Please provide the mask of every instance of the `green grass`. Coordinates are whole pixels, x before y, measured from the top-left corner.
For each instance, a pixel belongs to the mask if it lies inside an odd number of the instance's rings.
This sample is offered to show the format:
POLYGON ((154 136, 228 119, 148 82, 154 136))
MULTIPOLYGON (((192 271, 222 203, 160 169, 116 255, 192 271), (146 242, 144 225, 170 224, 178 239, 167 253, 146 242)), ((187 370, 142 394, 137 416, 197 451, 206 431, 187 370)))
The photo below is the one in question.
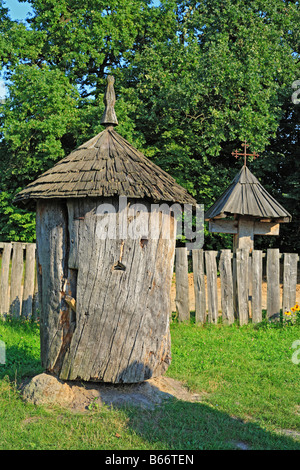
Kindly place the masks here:
POLYGON ((295 431, 299 430, 300 412, 299 389, 300 366, 292 363, 292 343, 300 337, 300 326, 279 327, 263 325, 257 326, 250 325, 242 327, 214 325, 202 327, 192 324, 171 323, 172 349, 172 362, 167 375, 183 382, 193 391, 201 396, 201 403, 192 403, 174 399, 150 411, 128 407, 120 409, 104 406, 99 409, 76 414, 57 407, 43 407, 23 402, 18 390, 18 385, 22 378, 42 372, 39 360, 39 329, 36 323, 16 321, 0 321, 0 339, 6 344, 6 363, 0 366, 0 449, 38 449, 177 450, 218 449, 236 449, 241 442, 251 449, 300 449, 300 442, 295 431), (283 430, 290 430, 290 435, 283 434, 283 430))

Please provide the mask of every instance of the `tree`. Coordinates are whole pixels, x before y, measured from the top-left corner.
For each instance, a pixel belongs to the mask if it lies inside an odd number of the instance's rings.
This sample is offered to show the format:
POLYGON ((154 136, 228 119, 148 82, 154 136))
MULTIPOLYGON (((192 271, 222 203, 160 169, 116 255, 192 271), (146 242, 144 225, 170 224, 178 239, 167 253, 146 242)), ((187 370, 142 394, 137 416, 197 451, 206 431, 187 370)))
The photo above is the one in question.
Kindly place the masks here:
MULTIPOLYGON (((299 183, 300 167, 300 149, 299 145, 300 139, 300 105, 293 103, 291 99, 292 88, 287 94, 283 109, 283 116, 281 120, 275 136, 270 142, 263 155, 263 158, 258 160, 256 166, 256 171, 260 178, 264 178, 266 189, 292 214, 292 222, 287 224, 282 224, 280 230, 280 237, 274 237, 272 246, 277 247, 286 252, 299 251, 300 246, 299 242, 300 228, 300 200, 299 193, 300 187, 299 183)), ((266 241, 262 239, 261 244, 262 248, 266 246, 266 241)))
MULTIPOLYGON (((14 193, 76 146, 102 129, 99 123, 103 108, 102 98, 105 86, 105 74, 109 72, 116 76, 117 110, 122 134, 174 177, 208 208, 225 189, 242 164, 230 155, 246 139, 262 157, 250 165, 264 185, 276 181, 276 168, 287 168, 293 151, 283 149, 297 114, 287 108, 292 83, 299 77, 299 5, 297 1, 279 0, 204 0, 162 0, 159 7, 153 7, 149 0, 113 0, 108 7, 103 0, 30 0, 34 16, 25 24, 10 21, 4 8, 0 24, 2 35, 0 58, 11 81, 10 98, 2 111, 2 138, 3 171, 1 184, 11 201, 14 193), (47 95, 49 100, 42 100, 38 97, 47 95), (56 117, 56 100, 59 112, 56 117)), ((219 246, 220 238, 207 235, 205 247, 211 248, 219 246)), ((279 185, 281 192, 284 187, 282 179, 279 185)), ((293 180, 294 185, 297 176, 289 175, 293 180)), ((289 192, 285 202, 291 201, 289 192)))
MULTIPOLYGON (((175 37, 153 42, 137 55, 129 68, 127 82, 137 92, 127 91, 128 100, 133 96, 138 107, 137 128, 144 133, 146 141, 146 153, 173 175, 208 208, 225 189, 241 164, 233 159, 230 153, 246 139, 251 143, 251 149, 263 153, 273 140, 284 114, 284 106, 292 84, 299 72, 299 46, 298 37, 299 9, 298 2, 287 2, 280 0, 263 2, 259 1, 208 0, 204 2, 165 1, 164 8, 168 4, 173 10, 178 32, 175 37)), ((219 243, 219 238, 206 237, 206 247, 212 247, 219 243)))
MULTIPOLYGON (((75 129, 78 119, 78 111, 76 104, 78 93, 76 89, 70 85, 68 79, 58 69, 52 70, 45 65, 41 68, 19 64, 11 76, 10 94, 2 108, 2 123, 1 130, 2 138, 0 148, 1 160, 0 164, 1 180, 0 208, 2 216, 1 238, 12 239, 34 239, 34 224, 33 215, 20 210, 11 205, 14 195, 43 171, 51 167, 56 161, 64 156, 63 141, 66 147, 67 136, 75 129)), ((73 141, 70 150, 74 146, 73 141)))
MULTIPOLYGON (((9 96, 1 110, 0 179, 1 189, 0 208, 1 218, 0 237, 5 240, 9 239, 16 240, 25 238, 32 241, 34 237, 34 215, 13 207, 12 201, 16 193, 79 144, 101 129, 99 121, 103 110, 102 100, 104 89, 107 67, 124 67, 140 43, 147 40, 149 24, 148 0, 142 0, 133 2, 121 1, 112 1, 109 6, 102 0, 75 1, 39 0, 32 0, 33 17, 25 23, 10 20, 7 9, 0 5, 0 38, 0 64, 5 67, 6 77, 9 81, 9 96)), ((130 121, 125 117, 123 127, 125 134, 130 135, 134 132, 130 121)), ((117 105, 121 113, 126 115, 124 101, 120 100, 117 105)))

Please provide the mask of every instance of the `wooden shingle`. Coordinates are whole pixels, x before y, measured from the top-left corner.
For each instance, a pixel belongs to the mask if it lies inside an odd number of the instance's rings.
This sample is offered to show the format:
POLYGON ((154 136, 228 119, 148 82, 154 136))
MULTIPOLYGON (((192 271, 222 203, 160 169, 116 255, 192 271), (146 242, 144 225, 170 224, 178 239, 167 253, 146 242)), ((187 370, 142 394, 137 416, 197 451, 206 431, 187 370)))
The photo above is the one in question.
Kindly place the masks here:
POLYGON ((96 136, 80 146, 69 155, 63 159, 20 192, 15 199, 16 204, 26 204, 30 201, 46 198, 64 199, 73 197, 80 198, 104 196, 110 197, 115 196, 125 196, 135 198, 145 198, 157 201, 195 205, 196 201, 169 175, 148 159, 113 129, 110 125, 96 136))
POLYGON ((240 216, 248 216, 266 219, 286 219, 285 222, 290 222, 292 217, 265 189, 258 180, 245 165, 244 165, 234 179, 231 184, 215 203, 211 206, 205 214, 205 220, 211 220, 215 218, 223 218, 237 215, 240 216))

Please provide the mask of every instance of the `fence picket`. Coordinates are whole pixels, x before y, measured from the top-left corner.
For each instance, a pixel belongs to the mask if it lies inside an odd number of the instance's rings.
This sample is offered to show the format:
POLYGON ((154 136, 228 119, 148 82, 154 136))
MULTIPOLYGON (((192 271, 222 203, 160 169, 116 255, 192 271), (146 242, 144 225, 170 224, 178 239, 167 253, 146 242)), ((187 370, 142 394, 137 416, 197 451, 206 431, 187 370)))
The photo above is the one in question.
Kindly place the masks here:
POLYGON ((249 251, 245 249, 236 249, 236 264, 237 286, 237 300, 238 310, 239 324, 244 325, 248 323, 249 309, 249 287, 248 283, 249 273, 249 251))
POLYGON ((38 277, 38 273, 37 271, 38 267, 37 262, 37 258, 35 264, 35 283, 33 299, 33 303, 32 318, 36 320, 39 316, 39 296, 38 277))
POLYGON ((33 307, 33 301, 35 281, 36 251, 36 244, 29 244, 26 248, 26 261, 25 274, 24 287, 22 307, 22 317, 28 318, 32 315, 33 307))
POLYGON ((22 309, 22 288, 23 266, 23 248, 22 243, 14 243, 13 246, 12 264, 11 273, 11 278, 10 301, 10 306, 9 313, 14 317, 20 317, 22 309))
POLYGON ((190 321, 189 293, 188 267, 187 248, 176 248, 175 264, 176 280, 176 296, 175 303, 179 321, 190 321))
MULTIPOLYGON (((251 298, 251 313, 253 323, 258 323, 262 321, 262 270, 263 258, 266 256, 267 274, 267 312, 269 318, 277 317, 281 309, 280 294, 280 259, 283 258, 283 311, 287 311, 296 303, 297 275, 297 265, 299 258, 297 254, 289 253, 280 254, 279 249, 268 249, 266 255, 261 250, 253 250, 250 257, 248 251, 239 249, 234 255, 232 264, 232 250, 221 250, 219 264, 221 287, 222 322, 232 324, 237 312, 239 321, 241 325, 248 323, 249 315, 249 298, 251 298), (236 313, 234 310, 236 304, 236 313)), ((37 280, 36 259, 36 244, 8 243, 1 242, 2 258, 0 284, 0 317, 4 317, 9 313, 14 316, 28 318, 32 316, 35 320, 39 315, 39 288, 37 280), (24 289, 22 285, 23 267, 23 253, 26 249, 25 264, 24 289)), ((217 251, 205 251, 198 249, 192 251, 193 271, 195 302, 195 323, 217 323, 218 317, 217 251)), ((190 321, 189 277, 188 272, 188 254, 186 248, 177 248, 175 261, 176 279, 176 295, 175 302, 179 321, 190 321)))
POLYGON ((279 249, 268 249, 267 252, 267 312, 268 318, 272 318, 279 316, 280 312, 280 256, 279 249))
POLYGON ((12 243, 5 243, 3 245, 2 264, 1 269, 0 292, 0 317, 6 316, 9 312, 9 278, 10 262, 12 247, 12 243))
POLYGON ((298 254, 286 253, 284 255, 284 261, 283 284, 283 302, 282 309, 283 307, 283 312, 288 311, 295 305, 296 301, 297 274, 298 254))
POLYGON ((205 251, 205 260, 207 279, 207 289, 208 311, 208 323, 217 323, 218 317, 218 303, 217 280, 217 265, 216 261, 217 251, 205 251))
POLYGON ((252 293, 251 297, 252 321, 254 323, 258 323, 262 321, 262 250, 253 250, 252 255, 252 293))
POLYGON ((221 296, 222 316, 222 320, 224 324, 232 324, 234 321, 233 291, 233 280, 232 271, 231 254, 231 250, 221 250, 219 266, 221 286, 221 296))
POLYGON ((195 323, 205 323, 206 319, 206 291, 205 287, 204 266, 204 254, 202 249, 196 249, 192 250, 193 270, 194 283, 195 301, 195 323))

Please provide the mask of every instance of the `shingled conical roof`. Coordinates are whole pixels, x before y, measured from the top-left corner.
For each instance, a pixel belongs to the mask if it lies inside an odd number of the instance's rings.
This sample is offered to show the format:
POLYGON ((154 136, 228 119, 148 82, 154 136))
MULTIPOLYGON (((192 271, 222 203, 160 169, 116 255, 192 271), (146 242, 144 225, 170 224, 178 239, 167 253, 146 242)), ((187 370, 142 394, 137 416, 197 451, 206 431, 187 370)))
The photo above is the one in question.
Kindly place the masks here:
POLYGON ((223 218, 235 215, 258 217, 256 218, 287 219, 282 221, 290 222, 292 217, 264 188, 258 180, 250 171, 245 164, 225 192, 221 196, 210 208, 205 214, 205 220, 210 220, 214 218, 223 218))
POLYGON ((135 198, 144 198, 159 202, 183 203, 196 205, 196 201, 168 174, 149 160, 114 130, 114 126, 118 123, 113 107, 115 99, 112 77, 108 77, 108 85, 105 98, 106 108, 101 123, 105 125, 106 129, 79 147, 36 180, 30 184, 16 196, 15 201, 18 205, 32 200, 53 198, 58 199, 75 198, 125 196, 135 198))

